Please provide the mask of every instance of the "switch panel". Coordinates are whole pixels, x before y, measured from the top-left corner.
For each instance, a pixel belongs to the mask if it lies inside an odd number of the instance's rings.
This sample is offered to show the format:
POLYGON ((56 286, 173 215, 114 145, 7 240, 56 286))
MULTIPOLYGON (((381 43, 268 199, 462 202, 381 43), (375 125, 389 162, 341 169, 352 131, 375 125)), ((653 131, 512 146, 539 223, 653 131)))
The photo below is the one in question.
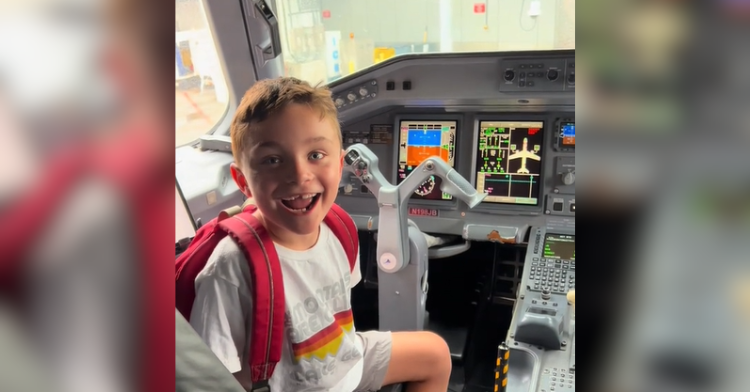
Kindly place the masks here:
POLYGON ((361 103, 375 99, 378 94, 378 84, 376 80, 372 80, 368 82, 343 91, 343 92, 332 97, 336 106, 339 111, 346 110, 361 103))
POLYGON ((499 89, 502 92, 546 92, 575 91, 575 58, 552 58, 548 59, 517 59, 501 61, 499 71, 501 78, 499 89))
POLYGON ((566 195, 558 194, 556 195, 548 195, 546 202, 546 209, 545 213, 550 215, 565 216, 575 216, 575 195, 566 195))

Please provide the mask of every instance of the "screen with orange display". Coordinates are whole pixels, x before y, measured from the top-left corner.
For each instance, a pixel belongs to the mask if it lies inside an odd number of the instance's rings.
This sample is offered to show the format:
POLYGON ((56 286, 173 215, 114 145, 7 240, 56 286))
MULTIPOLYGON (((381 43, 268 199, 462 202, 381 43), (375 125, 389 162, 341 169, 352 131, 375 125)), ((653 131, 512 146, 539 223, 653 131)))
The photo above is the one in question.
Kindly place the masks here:
MULTIPOLYGON (((434 121, 427 120, 423 121, 400 121, 399 144, 397 183, 401 183, 413 170, 425 160, 435 155, 453 167, 455 160, 457 121, 434 121)), ((453 197, 440 191, 441 179, 431 177, 419 186, 412 198, 431 200, 449 200, 453 197)))

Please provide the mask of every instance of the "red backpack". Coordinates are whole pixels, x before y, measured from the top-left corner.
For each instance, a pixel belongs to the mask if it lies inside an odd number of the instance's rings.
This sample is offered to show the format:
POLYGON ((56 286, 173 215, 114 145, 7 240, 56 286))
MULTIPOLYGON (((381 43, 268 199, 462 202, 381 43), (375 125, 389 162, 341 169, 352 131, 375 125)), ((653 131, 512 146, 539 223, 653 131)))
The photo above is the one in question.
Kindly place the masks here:
MULTIPOLYGON (((284 329, 285 300, 281 267, 273 242, 264 227, 252 214, 257 209, 252 204, 242 208, 238 207, 223 211, 217 217, 201 227, 188 247, 176 260, 176 308, 188 321, 195 298, 195 279, 205 266, 215 247, 228 234, 241 249, 249 263, 252 282, 253 298, 252 332, 249 359, 254 390, 266 388, 276 365, 281 358, 284 329)), ((358 253, 358 232, 353 220, 340 206, 333 204, 324 221, 340 241, 348 258, 350 269, 354 269, 358 253)))

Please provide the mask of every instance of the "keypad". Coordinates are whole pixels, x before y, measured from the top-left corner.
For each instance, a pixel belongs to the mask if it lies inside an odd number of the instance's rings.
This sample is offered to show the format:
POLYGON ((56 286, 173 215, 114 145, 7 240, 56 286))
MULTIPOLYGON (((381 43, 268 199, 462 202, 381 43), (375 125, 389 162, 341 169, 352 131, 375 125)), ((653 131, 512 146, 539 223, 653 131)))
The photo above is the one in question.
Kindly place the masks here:
POLYGON ((540 386, 539 390, 546 392, 552 392, 561 391, 566 392, 575 390, 575 374, 572 372, 568 372, 564 369, 552 368, 545 368, 540 381, 540 386))
POLYGON ((543 258, 539 258, 537 262, 535 257, 530 266, 529 280, 529 285, 533 291, 541 291, 546 289, 557 294, 565 294, 570 290, 575 288, 575 260, 570 260, 543 258))

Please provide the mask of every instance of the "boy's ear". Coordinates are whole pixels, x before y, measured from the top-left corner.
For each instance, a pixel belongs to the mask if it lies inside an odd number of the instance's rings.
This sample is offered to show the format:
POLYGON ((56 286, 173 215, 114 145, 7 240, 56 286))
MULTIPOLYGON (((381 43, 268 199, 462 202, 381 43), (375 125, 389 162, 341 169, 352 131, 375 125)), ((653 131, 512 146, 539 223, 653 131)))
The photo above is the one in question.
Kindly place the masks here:
POLYGON ((251 198, 252 194, 249 188, 248 182, 245 176, 240 169, 236 163, 232 163, 230 166, 230 171, 233 178, 236 184, 243 194, 249 198, 251 198))

